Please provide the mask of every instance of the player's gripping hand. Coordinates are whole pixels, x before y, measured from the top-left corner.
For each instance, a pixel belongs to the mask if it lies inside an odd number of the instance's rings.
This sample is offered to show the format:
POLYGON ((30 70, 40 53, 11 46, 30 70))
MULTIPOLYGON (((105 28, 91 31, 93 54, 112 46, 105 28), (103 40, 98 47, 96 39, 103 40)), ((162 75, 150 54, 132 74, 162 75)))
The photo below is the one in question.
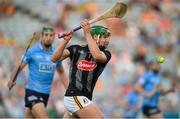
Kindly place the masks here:
POLYGON ((65 41, 70 42, 68 41, 72 38, 73 34, 73 31, 67 31, 69 32, 65 32, 64 35, 65 35, 64 38, 65 41))
POLYGON ((15 84, 16 86, 16 83, 11 80, 8 81, 8 87, 10 91, 12 89, 15 84))
POLYGON ((82 27, 85 34, 86 36, 86 34, 90 34, 90 25, 88 21, 88 19, 87 21, 86 19, 81 22, 81 27, 82 27))

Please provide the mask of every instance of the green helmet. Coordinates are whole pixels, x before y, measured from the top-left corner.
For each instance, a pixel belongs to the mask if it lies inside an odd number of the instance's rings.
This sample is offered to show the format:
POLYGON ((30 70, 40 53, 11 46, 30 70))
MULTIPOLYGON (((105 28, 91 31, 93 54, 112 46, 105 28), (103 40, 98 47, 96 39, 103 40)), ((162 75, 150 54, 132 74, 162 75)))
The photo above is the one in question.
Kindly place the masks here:
POLYGON ((98 25, 93 26, 91 27, 91 31, 90 32, 92 37, 95 35, 99 35, 100 37, 100 38, 105 35, 110 35, 110 32, 108 28, 98 25))
POLYGON ((47 32, 54 32, 54 29, 52 27, 48 26, 44 27, 43 26, 42 33, 47 32))

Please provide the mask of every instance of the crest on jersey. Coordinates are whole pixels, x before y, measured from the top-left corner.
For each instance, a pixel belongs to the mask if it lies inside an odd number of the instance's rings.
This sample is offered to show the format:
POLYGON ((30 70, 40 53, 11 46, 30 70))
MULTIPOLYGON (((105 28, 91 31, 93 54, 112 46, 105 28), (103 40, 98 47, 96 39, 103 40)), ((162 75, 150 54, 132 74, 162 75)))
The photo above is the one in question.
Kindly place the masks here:
POLYGON ((97 65, 96 62, 92 61, 82 60, 80 61, 78 61, 77 64, 77 68, 81 70, 88 71, 90 71, 96 68, 97 65))

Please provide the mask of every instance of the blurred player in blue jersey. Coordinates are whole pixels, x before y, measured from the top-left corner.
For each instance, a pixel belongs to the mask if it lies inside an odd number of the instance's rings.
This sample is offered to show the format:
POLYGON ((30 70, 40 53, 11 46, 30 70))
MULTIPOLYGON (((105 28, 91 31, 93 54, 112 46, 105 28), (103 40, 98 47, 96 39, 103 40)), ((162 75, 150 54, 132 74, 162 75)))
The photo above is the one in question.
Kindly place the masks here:
MULTIPOLYGON (((42 35, 41 42, 36 44, 36 45, 28 50, 25 56, 23 61, 23 65, 21 65, 21 71, 28 63, 29 69, 29 78, 25 91, 25 103, 26 111, 25 118, 48 118, 45 108, 47 104, 52 84, 54 74, 57 69, 58 74, 60 74, 62 80, 61 80, 65 87, 66 88, 67 88, 68 82, 62 66, 61 61, 59 61, 55 63, 51 61, 51 55, 52 55, 54 51, 54 47, 52 45, 55 35, 53 28, 49 27, 44 27, 42 30, 42 35)), ((9 90, 10 89, 16 84, 10 80, 8 83, 9 90)))
POLYGON ((141 108, 140 109, 141 105, 140 103, 141 99, 141 96, 137 93, 139 92, 137 92, 133 90, 134 91, 129 92, 125 98, 125 100, 124 105, 125 109, 123 117, 127 119, 134 119, 138 117, 139 112, 141 108))
POLYGON ((160 69, 160 65, 155 61, 151 61, 149 64, 149 70, 141 77, 140 78, 138 83, 136 84, 135 88, 139 93, 143 95, 143 102, 142 111, 145 117, 150 118, 162 118, 162 114, 158 106, 159 102, 160 93, 160 89, 159 89, 162 78, 161 74, 159 73, 160 69))

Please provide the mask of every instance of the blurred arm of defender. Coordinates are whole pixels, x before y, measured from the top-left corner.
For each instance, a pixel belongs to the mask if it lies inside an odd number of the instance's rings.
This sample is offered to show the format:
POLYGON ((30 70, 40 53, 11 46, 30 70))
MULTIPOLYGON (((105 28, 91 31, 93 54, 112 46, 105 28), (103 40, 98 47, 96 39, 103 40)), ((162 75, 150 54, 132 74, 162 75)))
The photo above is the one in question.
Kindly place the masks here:
POLYGON ((81 26, 83 29, 86 39, 86 40, 88 44, 89 49, 94 59, 99 62, 103 63, 107 61, 107 58, 105 54, 103 54, 105 53, 101 51, 96 43, 96 42, 92 37, 90 33, 90 25, 88 21, 89 20, 85 20, 81 22, 81 26))
POLYGON ((65 35, 65 36, 63 41, 60 43, 55 51, 52 56, 51 59, 53 62, 58 62, 56 61, 62 60, 68 57, 69 57, 70 53, 69 50, 65 49, 66 46, 72 37, 73 33, 74 32, 70 31, 63 34, 65 35))

